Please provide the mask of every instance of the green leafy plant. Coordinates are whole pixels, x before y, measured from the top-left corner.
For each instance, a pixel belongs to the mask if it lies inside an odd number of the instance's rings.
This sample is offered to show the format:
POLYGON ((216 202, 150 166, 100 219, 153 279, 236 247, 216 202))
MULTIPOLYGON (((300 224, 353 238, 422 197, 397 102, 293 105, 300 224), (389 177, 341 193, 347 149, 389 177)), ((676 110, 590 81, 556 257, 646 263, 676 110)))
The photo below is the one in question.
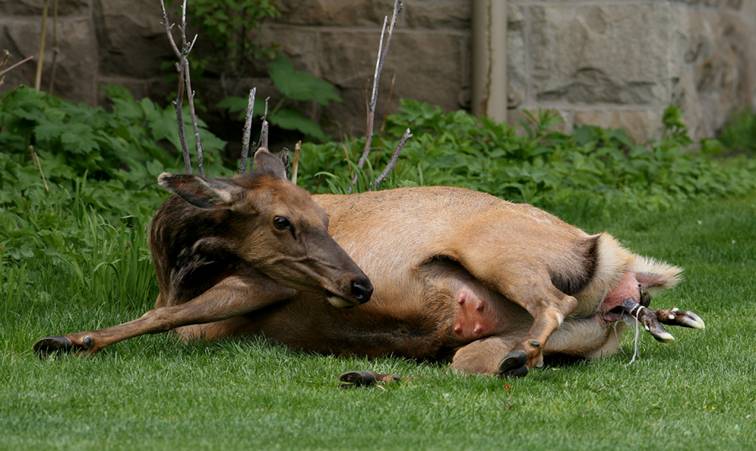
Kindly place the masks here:
MULTIPOLYGON (((295 69, 289 59, 283 55, 280 55, 268 65, 268 72, 272 82, 280 95, 277 103, 269 110, 268 119, 270 123, 284 129, 298 131, 309 138, 324 142, 328 137, 319 124, 302 113, 296 108, 297 102, 313 102, 325 107, 332 102, 341 100, 339 93, 334 86, 308 72, 295 69)), ((247 107, 247 99, 240 97, 227 97, 220 102, 218 106, 242 117, 247 107)), ((265 109, 264 101, 257 98, 255 104, 254 113, 259 116, 263 114, 265 109)))
MULTIPOLYGON (((385 134, 374 141, 374 146, 384 152, 373 152, 371 164, 360 176, 358 189, 367 189, 366 181, 375 177, 372 168, 383 167, 400 135, 409 126, 415 135, 406 145, 399 164, 391 176, 388 186, 410 186, 428 184, 463 186, 488 192, 510 200, 533 203, 552 210, 585 209, 587 214, 600 214, 611 206, 652 210, 668 208, 681 201, 697 198, 741 194, 756 187, 756 181, 747 174, 755 168, 753 160, 718 162, 690 149, 691 142, 678 110, 670 107, 664 115, 665 134, 660 140, 644 145, 635 144, 622 130, 585 126, 576 128, 571 135, 554 130, 558 117, 548 112, 527 116, 521 134, 513 127, 474 117, 461 111, 447 113, 436 107, 416 101, 405 100, 397 113, 388 117, 385 134)), ((346 142, 304 145, 300 169, 302 182, 315 191, 346 192, 363 140, 355 139, 346 142)))
POLYGON ((727 151, 743 153, 753 156, 756 152, 756 112, 748 111, 744 111, 733 115, 723 128, 717 138, 723 149, 727 151))
MULTIPOLYGON (((268 117, 270 123, 282 129, 297 131, 309 139, 323 141, 329 138, 318 123, 302 112, 310 102, 324 107, 332 102, 341 100, 338 90, 332 85, 309 72, 295 69, 290 60, 273 45, 267 46, 259 44, 256 34, 265 20, 279 16, 274 0, 191 0, 190 11, 192 19, 199 24, 197 28, 201 42, 197 53, 191 57, 194 79, 211 76, 236 79, 248 75, 250 70, 262 65, 277 91, 263 94, 276 99, 275 104, 271 105, 268 117)), ((227 96, 215 105, 227 111, 235 118, 243 120, 247 105, 247 97, 227 96)), ((264 98, 262 94, 256 101, 254 110, 257 117, 264 114, 264 98)), ((169 69, 173 75, 172 65, 165 65, 169 69)))
MULTIPOLYGON (((162 171, 181 168, 175 110, 161 108, 148 99, 136 100, 122 88, 108 88, 113 111, 72 103, 25 87, 21 87, 0 96, 0 185, 0 259, 20 260, 37 256, 59 254, 66 249, 77 248, 86 249, 92 246, 81 237, 81 219, 93 211, 105 221, 122 222, 145 222, 164 195, 156 188, 155 179, 162 171)), ((218 155, 225 143, 206 130, 203 123, 201 133, 207 152, 206 164, 212 175, 225 174, 218 155)))
POLYGON ((206 53, 203 59, 207 61, 206 69, 219 71, 235 77, 241 76, 246 68, 260 60, 269 60, 275 57, 276 51, 272 47, 261 45, 255 35, 266 19, 278 17, 280 14, 273 0, 192 0, 190 4, 191 19, 199 24, 199 31, 201 38, 212 49, 206 53))

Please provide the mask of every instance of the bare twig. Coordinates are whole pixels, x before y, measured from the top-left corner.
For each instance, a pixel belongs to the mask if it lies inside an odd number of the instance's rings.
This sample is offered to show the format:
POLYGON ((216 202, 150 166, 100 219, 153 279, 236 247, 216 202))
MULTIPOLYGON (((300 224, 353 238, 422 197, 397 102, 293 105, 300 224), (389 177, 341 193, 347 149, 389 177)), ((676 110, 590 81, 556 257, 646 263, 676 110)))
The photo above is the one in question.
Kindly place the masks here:
POLYGON ((260 139, 260 143, 259 147, 263 147, 267 149, 268 147, 268 133, 269 125, 267 119, 268 109, 269 97, 265 99, 265 107, 264 114, 262 120, 260 139))
POLYGON ((293 157, 292 161, 291 176, 291 182, 295 185, 297 184, 298 174, 298 167, 301 155, 301 148, 302 142, 301 140, 296 143, 293 157))
MULTIPOLYGON (((367 161, 371 149, 374 127, 375 112, 377 103, 381 74, 386 56, 388 52, 390 42, 396 23, 397 19, 402 7, 402 0, 395 0, 390 24, 385 16, 380 38, 379 46, 374 73, 370 99, 367 106, 366 129, 366 138, 362 153, 358 161, 357 168, 361 169, 367 161)), ((357 171, 353 176, 348 190, 350 193, 357 180, 358 175, 357 171)))
POLYGON ((195 147, 197 155, 198 170, 200 175, 204 177, 204 162, 203 151, 197 117, 194 104, 194 97, 195 93, 192 89, 188 58, 184 57, 184 65, 185 69, 184 74, 186 91, 195 139, 195 147))
POLYGON ((248 159, 251 135, 251 127, 253 118, 253 114, 256 92, 256 88, 252 88, 249 93, 245 122, 243 130, 242 147, 240 164, 239 169, 240 174, 245 174, 247 170, 247 163, 248 159))
MULTIPOLYGON (((194 133, 199 173, 204 177, 204 164, 203 151, 198 121, 194 104, 194 93, 191 83, 190 67, 188 57, 197 39, 197 34, 190 43, 187 41, 186 34, 187 26, 186 22, 187 0, 183 1, 181 13, 181 23, 179 26, 181 41, 181 50, 178 46, 172 32, 173 24, 170 23, 167 14, 164 0, 161 0, 161 6, 164 26, 171 46, 176 56, 179 60, 178 68, 179 74, 179 80, 183 82, 183 86, 187 96, 190 115, 194 133)), ((179 123, 179 136, 184 154, 185 168, 188 160, 188 147, 185 141, 183 114, 179 109, 183 107, 183 101, 180 87, 177 96, 176 104, 177 112, 177 118, 180 118, 179 123)))
POLYGON ((49 187, 39 159, 34 149, 33 145, 29 145, 28 149, 35 164, 41 176, 43 183, 44 188, 46 192, 49 192, 49 187))
POLYGON ((178 73, 178 77, 177 96, 174 104, 176 112, 179 140, 182 152, 184 163, 185 173, 190 174, 192 173, 190 154, 186 140, 183 113, 184 74, 185 68, 183 64, 184 56, 176 44, 172 31, 173 26, 169 21, 166 10, 164 0, 161 0, 161 7, 164 27, 169 40, 170 45, 179 61, 176 65, 176 69, 178 73))
POLYGON ((167 36, 168 36, 169 42, 176 56, 180 59, 182 58, 182 54, 179 50, 176 43, 172 33, 173 24, 170 23, 167 14, 164 1, 165 0, 161 0, 161 6, 162 10, 163 22, 167 36))
POLYGON ((4 76, 6 74, 14 69, 31 60, 35 57, 29 56, 18 62, 2 70, 0 70, 0 77, 4 76))
POLYGON ((375 180, 373 183, 373 189, 377 189, 381 183, 391 172, 397 164, 398 158, 404 147, 408 139, 412 137, 411 131, 408 127, 404 133, 394 150, 391 157, 389 162, 382 172, 375 180))
POLYGON ((47 21, 49 0, 45 0, 44 3, 41 24, 41 28, 39 50, 39 56, 38 54, 35 82, 35 88, 38 92, 41 89, 42 73, 44 62, 44 57, 47 29, 47 21))
POLYGON ((58 12, 59 0, 53 0, 53 26, 52 49, 52 66, 50 78, 48 86, 48 93, 53 94, 57 70, 57 59, 60 51, 58 37, 58 12))
POLYGON ((183 116, 183 105, 184 83, 184 71, 178 63, 176 66, 178 73, 177 98, 174 102, 178 127, 178 134, 183 156, 185 173, 190 174, 192 173, 191 160, 185 134, 185 128, 183 116))

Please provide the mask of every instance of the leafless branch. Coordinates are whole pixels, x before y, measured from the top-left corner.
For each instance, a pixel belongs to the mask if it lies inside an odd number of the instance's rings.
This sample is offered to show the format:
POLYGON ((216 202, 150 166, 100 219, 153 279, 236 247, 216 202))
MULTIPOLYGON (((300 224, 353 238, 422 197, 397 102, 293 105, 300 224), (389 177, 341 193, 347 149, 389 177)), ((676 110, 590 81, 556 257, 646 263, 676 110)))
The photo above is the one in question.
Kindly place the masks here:
POLYGON ((184 79, 184 71, 180 68, 180 64, 176 65, 178 73, 177 96, 174 102, 178 127, 179 142, 181 146, 184 163, 184 169, 186 174, 192 174, 191 159, 185 134, 185 128, 183 114, 184 79))
POLYGON ((168 36, 169 42, 177 58, 182 59, 182 53, 178 48, 172 33, 173 24, 170 23, 168 18, 167 13, 165 6, 164 0, 161 0, 161 6, 162 12, 163 22, 167 36, 168 36))
POLYGON ((384 179, 389 175, 396 165, 399 157, 408 139, 412 137, 411 129, 407 128, 404 133, 394 150, 390 159, 388 163, 382 172, 375 180, 373 183, 373 189, 377 189, 384 179))
POLYGON ((291 182, 295 185, 297 184, 298 174, 298 167, 301 155, 301 148, 302 142, 301 140, 296 143, 293 157, 292 161, 291 176, 291 182))
POLYGON ((22 60, 2 70, 0 70, 0 78, 14 69, 31 60, 34 59, 34 56, 28 56, 22 60))
MULTIPOLYGON (((171 46, 179 62, 177 66, 180 84, 183 80, 183 89, 186 93, 195 141, 199 174, 204 176, 204 159, 200 133, 194 102, 194 93, 191 83, 190 67, 188 56, 196 42, 197 36, 196 34, 190 44, 187 40, 186 35, 187 26, 186 16, 188 0, 182 2, 181 21, 179 28, 181 40, 181 49, 177 44, 172 31, 174 25, 169 21, 164 0, 160 0, 164 26, 171 46)), ((183 117, 183 100, 182 87, 179 86, 175 103, 177 110, 176 114, 179 121, 179 136, 184 157, 185 169, 189 174, 191 171, 189 153, 185 135, 183 117)))
MULTIPOLYGON (((358 161, 357 168, 361 169, 367 161, 371 148, 374 129, 374 122, 381 75, 385 59, 388 53, 390 41, 395 27, 398 16, 402 8, 402 0, 395 0, 392 16, 389 23, 387 16, 384 19, 380 39, 379 46, 374 73, 370 99, 367 106, 366 129, 366 138, 362 153, 358 161)), ((358 173, 355 173, 350 183, 349 192, 357 181, 358 173)))
POLYGON ((48 93, 53 94, 57 70, 57 61, 60 50, 59 48, 58 33, 58 12, 59 0, 53 0, 53 21, 52 54, 52 66, 50 78, 48 85, 48 93))
POLYGON ((186 91, 189 108, 195 139, 195 147, 197 155, 198 169, 200 175, 204 177, 204 162, 203 151, 200 134, 199 126, 194 104, 194 97, 195 93, 192 89, 189 62, 185 56, 184 61, 185 72, 184 74, 186 91))
POLYGON ((262 120, 260 139, 260 143, 259 147, 263 147, 267 149, 268 147, 268 133, 269 125, 267 119, 268 109, 269 97, 265 99, 265 107, 264 114, 262 120))
POLYGON ((49 186, 41 165, 41 163, 35 150, 33 145, 29 145, 28 148, 32 158, 41 176, 43 183, 44 188, 46 192, 49 192, 49 186))
POLYGON ((47 18, 48 14, 49 0, 45 0, 44 3, 41 24, 41 28, 39 48, 39 53, 37 61, 37 65, 35 79, 35 89, 39 92, 41 88, 42 74, 44 62, 44 57, 47 29, 47 18))
POLYGON ((253 118, 253 114, 256 92, 256 88, 252 88, 249 93, 247 108, 243 133, 241 157, 239 169, 240 174, 245 174, 247 170, 247 163, 248 159, 251 135, 251 127, 253 118))

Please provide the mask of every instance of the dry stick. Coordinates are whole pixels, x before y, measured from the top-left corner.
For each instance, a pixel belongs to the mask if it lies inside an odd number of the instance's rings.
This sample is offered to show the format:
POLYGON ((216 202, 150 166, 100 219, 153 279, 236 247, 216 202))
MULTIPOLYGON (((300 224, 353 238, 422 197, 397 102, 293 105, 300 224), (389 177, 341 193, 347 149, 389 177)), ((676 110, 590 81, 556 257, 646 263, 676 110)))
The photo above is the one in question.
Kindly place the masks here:
POLYGON ((381 174, 376 179, 373 184, 373 189, 377 189, 380 184, 390 173, 396 165, 398 158, 404 147, 408 139, 412 137, 411 131, 408 127, 404 133, 393 152, 389 162, 381 174))
POLYGON ((187 141, 186 143, 185 129, 183 117, 183 95, 185 83, 184 76, 187 67, 184 63, 186 56, 178 47, 175 40, 172 32, 173 24, 170 23, 165 6, 164 0, 160 0, 164 27, 171 47, 179 61, 176 66, 179 78, 178 80, 177 97, 174 102, 178 124, 178 130, 179 140, 182 150, 186 173, 191 174, 191 161, 187 141))
MULTIPOLYGON (((388 27, 388 33, 386 36, 387 26, 387 17, 384 17, 384 21, 381 33, 372 86, 371 95, 367 110, 366 127, 366 139, 363 151, 357 165, 357 169, 361 169, 367 161, 371 148, 373 135, 375 114, 381 74, 386 56, 388 52, 390 43, 399 13, 401 12, 402 4, 401 0, 395 0, 391 21, 388 27), (385 40, 384 44, 384 35, 386 35, 385 40)), ((353 176, 348 191, 351 191, 358 178, 357 171, 353 176)))
POLYGON ((191 117, 195 140, 195 145, 197 156, 199 174, 204 177, 204 164, 203 151, 200 134, 194 103, 194 91, 192 90, 189 63, 188 59, 185 56, 184 60, 185 72, 184 76, 190 115, 191 117))
POLYGON ((0 77, 4 76, 6 74, 21 65, 33 59, 35 57, 33 56, 29 56, 5 69, 1 70, 0 71, 0 77))
POLYGON ((174 102, 178 127, 178 131, 179 141, 182 148, 182 152, 184 163, 184 169, 186 174, 191 174, 192 171, 190 154, 186 140, 183 113, 184 76, 184 72, 180 64, 176 64, 176 68, 178 72, 178 77, 177 96, 174 102))
POLYGON ((243 133, 241 157, 239 168, 239 174, 245 174, 247 169, 247 165, 251 136, 251 130, 256 92, 256 88, 252 88, 249 93, 248 102, 243 133))
POLYGON ((53 0, 53 38, 52 49, 53 53, 52 58, 52 65, 51 74, 48 87, 48 93, 53 95, 55 81, 56 77, 57 67, 57 60, 59 52, 60 52, 58 38, 58 12, 59 0, 53 0))
POLYGON ((49 187, 39 159, 34 149, 33 145, 29 145, 28 149, 31 153, 32 159, 37 167, 42 179, 45 191, 49 193, 49 187))
POLYGON ((188 0, 184 0, 182 7, 182 15, 180 28, 182 43, 182 63, 184 67, 184 74, 185 86, 189 108, 195 140, 195 147, 197 155, 198 169, 200 175, 204 177, 204 159, 199 127, 194 102, 194 97, 195 93, 192 87, 191 83, 190 66, 188 56, 196 42, 198 37, 196 34, 190 44, 186 39, 187 21, 187 4, 188 0))
POLYGON ((302 142, 301 140, 296 143, 292 162, 291 177, 291 182, 295 185, 297 184, 298 172, 298 167, 301 154, 301 148, 302 142))
POLYGON ((43 8, 43 12, 41 26, 41 31, 39 49, 39 54, 37 62, 36 74, 35 79, 35 90, 40 91, 41 87, 42 73, 44 61, 44 55, 46 39, 46 25, 48 13, 49 0, 45 0, 43 8))
POLYGON ((265 99, 265 108, 263 117, 262 122, 260 140, 260 147, 264 147, 264 148, 268 149, 268 131, 269 125, 267 120, 268 108, 269 97, 265 99))

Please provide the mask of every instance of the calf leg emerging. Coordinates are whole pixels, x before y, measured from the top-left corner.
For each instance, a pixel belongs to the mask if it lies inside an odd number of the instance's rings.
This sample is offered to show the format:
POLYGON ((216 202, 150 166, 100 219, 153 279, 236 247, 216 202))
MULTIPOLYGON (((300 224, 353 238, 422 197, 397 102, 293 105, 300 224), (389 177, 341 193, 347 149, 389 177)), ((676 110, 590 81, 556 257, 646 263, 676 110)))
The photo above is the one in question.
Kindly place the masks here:
POLYGON ((41 357, 58 352, 77 352, 94 353, 110 345, 139 335, 163 332, 185 325, 206 323, 225 319, 254 311, 271 304, 292 297, 296 293, 293 289, 282 287, 261 274, 254 276, 230 276, 195 298, 183 304, 159 307, 149 311, 139 318, 122 324, 95 331, 74 333, 64 336, 46 337, 34 344, 34 351, 41 357))

